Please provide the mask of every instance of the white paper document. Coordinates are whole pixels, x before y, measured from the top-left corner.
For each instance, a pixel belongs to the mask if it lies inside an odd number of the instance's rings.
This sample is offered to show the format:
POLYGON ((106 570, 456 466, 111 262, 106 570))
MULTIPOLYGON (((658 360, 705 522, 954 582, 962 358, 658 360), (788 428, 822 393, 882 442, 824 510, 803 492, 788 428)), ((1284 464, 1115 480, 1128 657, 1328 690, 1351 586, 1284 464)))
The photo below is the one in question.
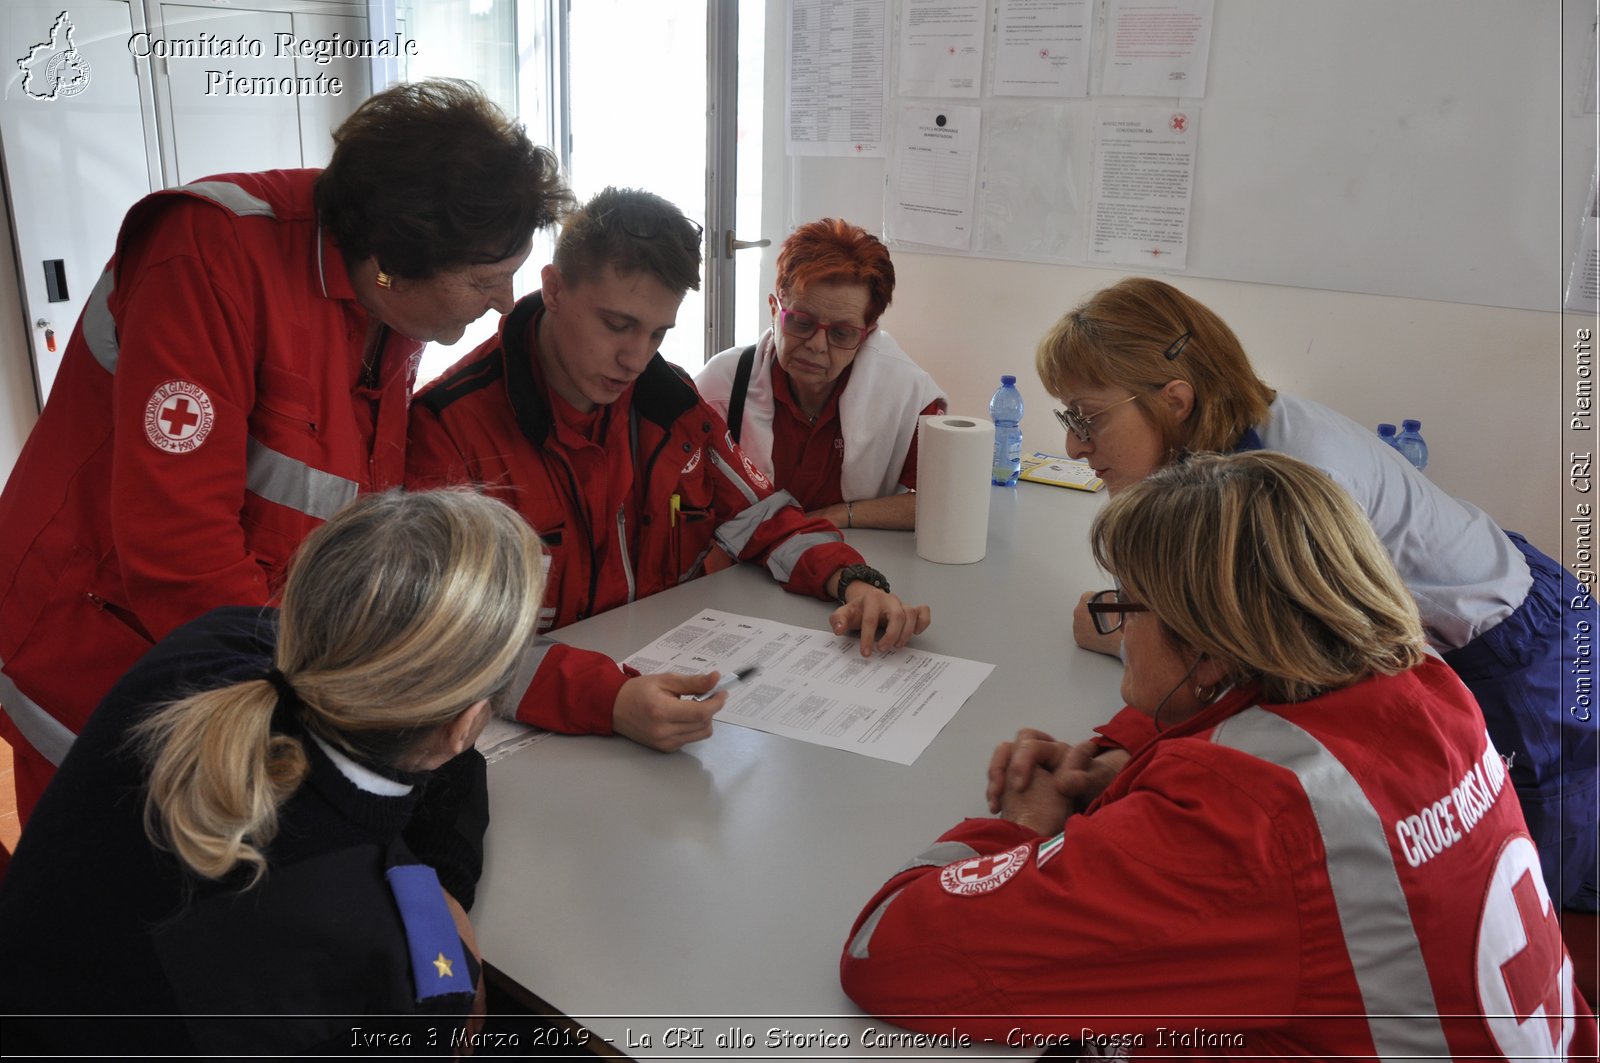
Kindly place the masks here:
POLYGON ((1089 252, 1091 262, 1185 269, 1195 154, 1196 116, 1191 112, 1166 108, 1107 108, 1098 113, 1089 252))
POLYGON ((887 0, 790 0, 787 34, 788 68, 786 124, 788 155, 838 155, 881 156, 885 154, 884 107, 889 29, 887 0))
POLYGON ((888 655, 860 656, 858 638, 714 610, 703 610, 628 658, 625 663, 647 674, 670 672, 696 674, 717 670, 725 675, 751 664, 760 666, 753 676, 730 687, 728 699, 716 717, 717 724, 734 724, 907 765, 912 764, 995 666, 906 647, 888 655))
POLYGON ((888 219, 891 239, 966 250, 971 248, 981 110, 977 106, 961 105, 947 107, 907 106, 900 113, 888 198, 892 204, 888 219))
POLYGON ((1105 95, 1204 97, 1213 14, 1213 0, 1111 0, 1108 18, 1109 26, 1100 90, 1105 95))
POLYGON ((901 96, 975 97, 979 94, 988 4, 974 0, 903 0, 900 42, 899 85, 901 96))
POLYGON ((997 7, 996 48, 992 92, 996 96, 1079 97, 1087 95, 1093 7, 1089 0, 1001 0, 997 7))

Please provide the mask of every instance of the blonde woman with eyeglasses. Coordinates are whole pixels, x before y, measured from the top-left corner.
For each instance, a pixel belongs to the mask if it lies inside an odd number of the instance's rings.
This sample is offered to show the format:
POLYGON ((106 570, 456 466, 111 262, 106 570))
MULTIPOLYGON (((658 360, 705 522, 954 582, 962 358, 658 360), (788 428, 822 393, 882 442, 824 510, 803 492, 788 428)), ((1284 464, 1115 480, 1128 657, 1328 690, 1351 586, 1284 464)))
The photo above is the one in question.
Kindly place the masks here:
POLYGON ((533 637, 541 589, 540 550, 534 531, 504 504, 468 492, 392 493, 361 497, 308 537, 291 565, 280 608, 228 607, 210 612, 163 639, 113 688, 78 739, 24 831, 0 893, 0 1012, 34 1019, 7 1019, 7 1047, 56 1053, 285 1054, 350 1046, 353 1025, 425 1037, 429 1025, 446 1036, 474 1004, 480 970, 465 910, 473 901, 488 815, 485 764, 473 746, 533 637), (120 1016, 79 1021, 71 1013, 120 1016))
POLYGON ((1578 993, 1532 840, 1476 703, 1451 670, 1427 650, 1418 610, 1360 509, 1326 475, 1290 457, 1262 452, 1194 458, 1119 491, 1093 523, 1093 552, 1120 587, 1096 612, 1120 620, 1126 664, 1121 695, 1157 732, 1093 802, 1068 799, 1049 772, 1073 751, 1035 731, 997 749, 987 797, 998 818, 965 820, 892 875, 857 918, 842 955, 843 988, 867 1010, 908 1026, 1039 1050, 1073 1041, 1087 1054, 1220 1059, 1591 1059, 1597 1046, 1594 1015, 1578 993))
MULTIPOLYGON (((1047 390, 1060 399, 1068 453, 1093 465, 1114 495, 1192 452, 1266 450, 1295 456, 1321 469, 1356 499, 1420 608, 1424 632, 1480 703, 1496 746, 1511 762, 1511 775, 1544 864, 1547 885, 1563 907, 1591 912, 1600 907, 1597 888, 1600 728, 1562 654, 1570 639, 1596 620, 1589 589, 1519 534, 1504 531, 1482 509, 1446 494, 1371 431, 1319 403, 1275 391, 1257 377, 1236 335, 1211 309, 1165 282, 1134 276, 1099 292, 1063 317, 1038 345, 1037 368, 1047 390)), ((1074 636, 1083 647, 1116 654, 1121 637, 1095 630, 1085 593, 1074 616, 1074 636)), ((1134 750, 1150 737, 1147 722, 1125 717, 1103 730, 1110 742, 1134 750)))

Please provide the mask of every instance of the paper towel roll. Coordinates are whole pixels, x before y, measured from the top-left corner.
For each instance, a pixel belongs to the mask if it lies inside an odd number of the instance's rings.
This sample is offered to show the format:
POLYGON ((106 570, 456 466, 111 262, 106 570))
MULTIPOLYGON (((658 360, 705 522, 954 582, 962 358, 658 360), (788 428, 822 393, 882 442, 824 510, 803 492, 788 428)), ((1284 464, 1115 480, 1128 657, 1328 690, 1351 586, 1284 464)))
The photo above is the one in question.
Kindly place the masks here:
POLYGON ((995 428, 988 419, 953 415, 921 417, 919 426, 917 492, 915 528, 917 553, 924 559, 944 564, 968 564, 985 557, 995 428))

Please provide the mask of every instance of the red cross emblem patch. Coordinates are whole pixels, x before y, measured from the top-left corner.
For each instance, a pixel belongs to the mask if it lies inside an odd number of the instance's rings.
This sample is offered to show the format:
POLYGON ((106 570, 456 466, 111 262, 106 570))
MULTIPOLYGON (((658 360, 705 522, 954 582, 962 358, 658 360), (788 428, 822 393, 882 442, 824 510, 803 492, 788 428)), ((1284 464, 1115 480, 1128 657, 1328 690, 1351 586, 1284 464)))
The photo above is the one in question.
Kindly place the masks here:
POLYGON ((1005 852, 972 858, 946 866, 941 872, 941 885, 947 892, 961 896, 981 895, 997 889, 1022 869, 1032 850, 1031 845, 1025 844, 1005 852))
POLYGON ((206 391, 197 385, 183 380, 173 380, 156 387, 147 403, 144 418, 145 434, 152 445, 168 453, 185 453, 197 449, 206 439, 215 424, 214 407, 206 391))
POLYGON ((1557 916, 1541 874, 1537 851, 1525 834, 1504 843, 1485 895, 1479 926, 1476 961, 1479 1000, 1493 1039, 1508 1058, 1566 1058, 1574 1033, 1574 995, 1573 966, 1564 949, 1557 916))

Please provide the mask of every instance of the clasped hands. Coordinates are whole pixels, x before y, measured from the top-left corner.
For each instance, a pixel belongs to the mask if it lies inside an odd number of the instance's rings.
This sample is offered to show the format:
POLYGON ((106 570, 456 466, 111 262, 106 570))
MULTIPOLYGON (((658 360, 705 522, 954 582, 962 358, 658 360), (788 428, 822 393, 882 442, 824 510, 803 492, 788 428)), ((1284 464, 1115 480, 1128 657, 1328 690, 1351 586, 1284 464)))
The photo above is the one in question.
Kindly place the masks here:
POLYGON ((998 744, 989 764, 986 794, 990 811, 1043 835, 1060 831, 1068 816, 1090 804, 1107 786, 1131 756, 1121 749, 1102 750, 1093 739, 1073 744, 1059 742, 1043 731, 1024 727, 1013 740, 998 744))

